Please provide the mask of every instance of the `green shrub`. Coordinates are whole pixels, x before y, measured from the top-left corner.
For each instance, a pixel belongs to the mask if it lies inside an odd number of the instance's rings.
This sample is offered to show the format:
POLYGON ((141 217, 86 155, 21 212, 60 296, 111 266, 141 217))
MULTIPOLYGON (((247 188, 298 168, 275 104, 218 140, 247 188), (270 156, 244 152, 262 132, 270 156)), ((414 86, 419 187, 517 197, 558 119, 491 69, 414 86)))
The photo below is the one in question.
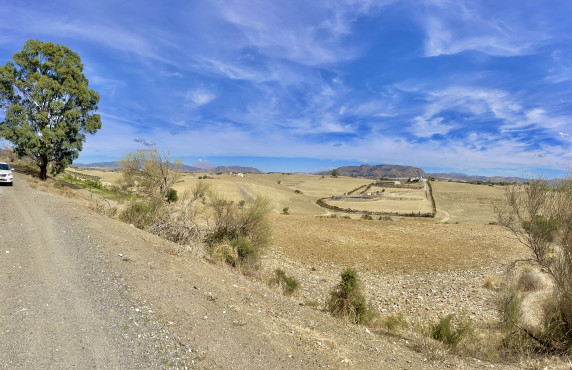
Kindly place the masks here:
POLYGON ((363 214, 360 218, 362 220, 373 220, 373 217, 371 215, 367 214, 363 214))
POLYGON ((83 182, 83 186, 89 188, 102 189, 103 187, 102 183, 98 180, 86 180, 83 182))
POLYGON ((301 191, 297 189, 294 191, 296 194, 303 194, 302 191, 301 191))
POLYGON ((284 207, 283 210, 282 214, 287 215, 289 214, 289 207, 284 207))
POLYGON ((341 281, 332 291, 326 305, 328 311, 337 317, 341 317, 357 324, 366 324, 372 321, 377 316, 372 306, 366 302, 366 300, 361 283, 357 275, 357 271, 351 268, 348 268, 341 273, 341 281))
POLYGON ((383 221, 392 221, 392 220, 391 216, 379 216, 378 220, 383 221))
POLYGON ((454 348, 462 341, 470 337, 474 336, 475 329, 474 328, 474 323, 469 318, 465 317, 455 320, 455 314, 450 314, 443 318, 436 324, 431 327, 431 337, 434 339, 442 342, 450 348, 454 348))
POLYGON ((231 240, 230 243, 231 247, 236 251, 237 255, 237 262, 242 265, 254 266, 258 259, 259 255, 259 249, 254 247, 250 241, 244 236, 240 236, 231 240))
POLYGON ((546 242, 550 243, 554 241, 554 236, 556 232, 559 228, 559 222, 554 218, 547 218, 541 215, 536 215, 530 220, 523 220, 523 228, 530 234, 546 242))
POLYGON ((277 285, 281 286, 282 290, 285 295, 290 295, 295 292, 298 287, 299 283, 295 278, 287 276, 285 272, 280 269, 275 269, 275 276, 272 282, 277 285))
POLYGON ((166 193, 166 199, 169 203, 176 202, 178 199, 178 195, 176 190, 172 188, 170 188, 166 193))
POLYGON ((161 206, 161 203, 154 199, 138 199, 130 202, 124 210, 120 213, 119 218, 123 221, 131 224, 140 229, 144 229, 153 224, 161 206))

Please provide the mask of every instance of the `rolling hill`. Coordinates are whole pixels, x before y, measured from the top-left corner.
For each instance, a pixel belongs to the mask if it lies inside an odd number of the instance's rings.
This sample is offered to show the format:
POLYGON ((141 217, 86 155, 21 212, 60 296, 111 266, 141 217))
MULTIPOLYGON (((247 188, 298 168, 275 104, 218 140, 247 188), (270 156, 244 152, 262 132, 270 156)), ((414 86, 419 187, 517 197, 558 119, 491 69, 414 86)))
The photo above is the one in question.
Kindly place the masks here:
MULTIPOLYGON (((379 178, 383 177, 390 178, 402 178, 423 177, 427 177, 427 175, 422 169, 410 166, 392 165, 384 165, 376 165, 346 166, 337 168, 339 176, 372 178, 379 178)), ((318 173, 322 175, 331 175, 331 170, 318 173)))

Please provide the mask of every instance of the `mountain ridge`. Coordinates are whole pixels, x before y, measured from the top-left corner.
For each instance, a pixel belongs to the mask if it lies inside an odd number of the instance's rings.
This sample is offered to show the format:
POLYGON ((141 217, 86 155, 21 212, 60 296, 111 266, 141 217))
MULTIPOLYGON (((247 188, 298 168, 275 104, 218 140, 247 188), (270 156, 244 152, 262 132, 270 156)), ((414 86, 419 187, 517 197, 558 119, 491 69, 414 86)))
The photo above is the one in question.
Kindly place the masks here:
MULTIPOLYGON (((427 177, 425 171, 420 168, 410 166, 394 165, 380 164, 382 165, 371 165, 349 166, 345 166, 337 168, 338 176, 356 177, 375 178, 379 178, 383 177, 388 178, 404 178, 423 177, 427 177)), ((330 175, 332 171, 324 171, 317 173, 321 175, 330 175)))

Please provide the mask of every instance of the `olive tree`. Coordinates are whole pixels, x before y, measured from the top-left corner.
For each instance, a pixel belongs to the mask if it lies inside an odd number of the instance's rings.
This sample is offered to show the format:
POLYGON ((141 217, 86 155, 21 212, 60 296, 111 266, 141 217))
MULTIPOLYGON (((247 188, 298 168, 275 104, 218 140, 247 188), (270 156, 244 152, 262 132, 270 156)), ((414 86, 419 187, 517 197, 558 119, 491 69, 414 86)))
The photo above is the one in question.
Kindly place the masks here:
POLYGON ((34 158, 40 170, 40 179, 46 180, 49 164, 53 175, 60 173, 77 158, 85 140, 85 133, 94 134, 101 126, 100 116, 95 113, 99 99, 98 93, 88 88, 88 81, 83 72, 83 67, 79 55, 62 45, 34 40, 28 40, 20 52, 13 55, 13 60, 0 67, 0 107, 5 113, 5 120, 0 123, 0 136, 11 142, 14 147, 14 151, 19 157, 28 156, 34 158))

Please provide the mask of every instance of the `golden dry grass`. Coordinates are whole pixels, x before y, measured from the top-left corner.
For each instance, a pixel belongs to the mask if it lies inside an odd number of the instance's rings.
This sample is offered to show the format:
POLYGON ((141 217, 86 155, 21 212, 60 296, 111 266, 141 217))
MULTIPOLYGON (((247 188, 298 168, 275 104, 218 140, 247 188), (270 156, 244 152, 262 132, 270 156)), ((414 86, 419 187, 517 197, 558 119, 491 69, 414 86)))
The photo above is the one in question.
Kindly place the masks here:
MULTIPOLYGON (((368 179, 301 174, 268 173, 270 174, 247 174, 242 178, 235 175, 223 174, 207 174, 210 178, 205 180, 213 190, 228 199, 237 201, 246 200, 259 195, 269 198, 276 213, 282 212, 283 208, 288 207, 291 215, 326 215, 332 212, 318 206, 316 202, 318 199, 347 193, 361 186, 370 184, 373 180, 368 179)), ((433 182, 433 192, 438 209, 448 213, 450 223, 458 222, 477 222, 488 223, 496 220, 491 202, 501 200, 504 195, 504 187, 497 186, 475 185, 463 183, 433 182)), ((425 190, 386 188, 381 200, 368 201, 356 200, 327 201, 342 208, 351 208, 370 211, 393 212, 431 212, 431 205, 429 200, 425 198, 425 190)), ((205 173, 185 173, 175 188, 180 193, 193 187, 205 173)), ((117 172, 89 170, 81 170, 87 174, 101 176, 103 184, 112 184, 117 182, 121 175, 117 172)), ((438 219, 442 219, 444 213, 440 211, 438 219)), ((383 190, 376 187, 369 191, 383 190)))
POLYGON ((501 186, 475 185, 465 183, 443 182, 432 182, 433 193, 436 203, 438 209, 446 211, 450 217, 449 222, 481 222, 486 223, 496 221, 492 204, 492 202, 503 200, 505 188, 501 186))
POLYGON ((508 232, 497 226, 474 223, 448 224, 438 223, 431 220, 405 219, 398 221, 367 221, 340 219, 327 219, 293 216, 274 215, 272 219, 273 229, 273 250, 279 255, 305 262, 308 266, 332 264, 343 266, 358 266, 364 270, 383 272, 399 271, 409 273, 420 271, 442 271, 472 269, 514 259, 525 252, 508 232))

